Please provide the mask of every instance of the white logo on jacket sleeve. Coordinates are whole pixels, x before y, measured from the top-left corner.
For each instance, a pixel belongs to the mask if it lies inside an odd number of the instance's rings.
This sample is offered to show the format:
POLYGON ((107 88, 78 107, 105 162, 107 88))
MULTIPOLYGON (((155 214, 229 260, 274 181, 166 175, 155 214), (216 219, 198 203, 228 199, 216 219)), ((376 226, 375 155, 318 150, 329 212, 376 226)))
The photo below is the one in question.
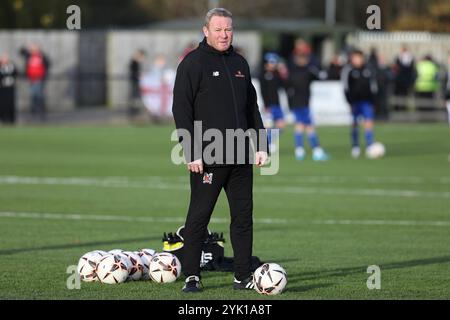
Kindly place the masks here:
POLYGON ((219 71, 213 71, 212 75, 215 77, 218 77, 219 75, 219 71))

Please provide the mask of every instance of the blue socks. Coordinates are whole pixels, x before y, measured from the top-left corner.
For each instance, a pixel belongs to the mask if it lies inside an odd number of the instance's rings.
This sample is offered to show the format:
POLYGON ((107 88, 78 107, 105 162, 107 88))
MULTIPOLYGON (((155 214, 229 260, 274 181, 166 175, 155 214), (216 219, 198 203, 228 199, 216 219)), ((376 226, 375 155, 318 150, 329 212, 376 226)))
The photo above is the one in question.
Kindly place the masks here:
MULTIPOLYGON (((308 134, 308 138, 311 148, 314 149, 320 146, 319 140, 317 134, 314 132, 310 134, 308 134)), ((294 135, 295 141, 295 146, 296 148, 301 147, 303 148, 304 146, 303 137, 303 133, 297 132, 296 131, 294 135)))
POLYGON ((367 130, 365 131, 365 135, 366 145, 367 147, 373 144, 374 140, 374 135, 373 130, 367 130))
POLYGON ((353 147, 359 147, 359 128, 357 127, 353 127, 351 131, 352 148, 353 147))
POLYGON ((303 133, 297 132, 294 133, 295 142, 295 146, 296 148, 300 147, 302 148, 304 147, 303 138, 303 133))
MULTIPOLYGON (((359 145, 359 131, 358 127, 353 127, 351 131, 352 147, 358 147, 359 145)), ((366 145, 367 147, 374 143, 374 131, 372 130, 365 130, 365 137, 366 145)))
POLYGON ((314 132, 310 134, 309 133, 308 137, 311 148, 314 149, 320 146, 318 137, 316 133, 314 132))

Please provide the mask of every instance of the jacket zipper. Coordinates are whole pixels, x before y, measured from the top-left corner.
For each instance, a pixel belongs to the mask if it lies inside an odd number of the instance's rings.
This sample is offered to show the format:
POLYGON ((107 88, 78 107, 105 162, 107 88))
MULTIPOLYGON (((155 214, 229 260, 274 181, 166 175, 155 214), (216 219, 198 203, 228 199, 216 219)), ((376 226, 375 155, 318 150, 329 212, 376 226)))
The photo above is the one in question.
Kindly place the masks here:
POLYGON ((239 128, 239 119, 237 107, 237 103, 235 93, 234 86, 232 81, 231 74, 226 63, 225 58, 222 54, 222 60, 225 67, 230 84, 231 88, 234 105, 235 116, 236 120, 236 128, 239 128))

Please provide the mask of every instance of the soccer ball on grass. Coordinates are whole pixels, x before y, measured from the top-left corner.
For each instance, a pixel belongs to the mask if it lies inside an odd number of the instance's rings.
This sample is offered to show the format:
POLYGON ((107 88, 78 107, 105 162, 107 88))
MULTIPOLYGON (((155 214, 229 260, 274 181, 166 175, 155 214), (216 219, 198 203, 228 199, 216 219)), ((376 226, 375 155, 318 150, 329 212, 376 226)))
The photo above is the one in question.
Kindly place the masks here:
POLYGON ((89 282, 98 281, 96 270, 97 266, 99 262, 106 254, 96 251, 92 251, 84 254, 79 260, 77 267, 77 271, 82 281, 89 282))
POLYGON ((285 270, 279 265, 275 263, 265 263, 256 269, 253 276, 254 286, 255 289, 258 293, 266 295, 274 295, 282 293, 286 286, 287 282, 287 275, 285 270))
POLYGON ((102 283, 112 284, 121 283, 125 282, 129 276, 128 267, 126 264, 124 256, 119 255, 109 254, 101 259, 97 267, 96 273, 99 279, 102 283))
POLYGON ((141 249, 141 250, 134 253, 138 254, 141 259, 142 264, 143 268, 142 275, 142 279, 146 280, 150 280, 149 269, 150 261, 156 253, 156 251, 152 249, 141 249))
POLYGON ((150 262, 149 269, 149 275, 152 280, 156 282, 163 283, 168 283, 173 282, 177 280, 181 273, 181 264, 177 257, 170 253, 162 252, 164 253, 158 253, 154 255, 150 262))
POLYGON ((384 156, 386 151, 385 148, 385 147, 382 143, 378 142, 376 142, 367 147, 366 150, 366 154, 367 158, 372 159, 378 159, 384 156))

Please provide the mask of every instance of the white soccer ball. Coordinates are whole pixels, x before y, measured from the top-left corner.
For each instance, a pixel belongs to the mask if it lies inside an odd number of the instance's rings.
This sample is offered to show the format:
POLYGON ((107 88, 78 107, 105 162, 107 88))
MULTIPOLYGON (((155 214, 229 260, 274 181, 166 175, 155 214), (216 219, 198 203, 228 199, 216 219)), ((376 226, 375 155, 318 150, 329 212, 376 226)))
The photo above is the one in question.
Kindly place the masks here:
POLYGON ((124 257, 119 255, 109 254, 101 259, 97 267, 96 273, 100 281, 103 283, 111 284, 122 283, 126 281, 129 275, 127 266, 124 257))
POLYGON ((149 272, 150 278, 156 282, 163 283, 168 283, 173 282, 177 280, 181 273, 181 264, 177 257, 170 253, 162 252, 164 253, 158 253, 154 255, 150 262, 149 268, 149 272))
POLYGON ((378 159, 384 156, 386 151, 385 148, 385 147, 382 143, 378 142, 375 142, 366 149, 366 156, 370 159, 378 159))
POLYGON ((123 259, 123 261, 127 267, 129 275, 129 278, 126 280, 135 280, 131 278, 131 275, 134 275, 136 271, 133 266, 134 264, 130 259, 128 255, 124 253, 127 251, 120 249, 112 249, 114 250, 110 250, 108 253, 121 256, 123 259))
POLYGON ((279 265, 275 263, 265 263, 256 269, 253 276, 254 286, 255 289, 258 293, 266 295, 274 295, 282 293, 287 283, 287 275, 285 270, 279 265))
POLYGON ((151 279, 150 278, 149 271, 150 262, 153 257, 156 253, 156 251, 152 249, 142 249, 139 251, 134 253, 137 253, 141 259, 142 264, 143 268, 142 275, 142 279, 147 280, 151 279))
POLYGON ((77 268, 77 271, 82 281, 89 282, 98 281, 96 270, 97 266, 99 262, 105 255, 105 254, 95 251, 91 251, 83 255, 79 260, 77 268))
POLYGON ((129 264, 130 268, 128 269, 129 273, 129 275, 128 280, 132 280, 136 281, 141 279, 143 274, 143 264, 139 255, 133 252, 128 251, 124 251, 123 254, 127 257, 129 264))

